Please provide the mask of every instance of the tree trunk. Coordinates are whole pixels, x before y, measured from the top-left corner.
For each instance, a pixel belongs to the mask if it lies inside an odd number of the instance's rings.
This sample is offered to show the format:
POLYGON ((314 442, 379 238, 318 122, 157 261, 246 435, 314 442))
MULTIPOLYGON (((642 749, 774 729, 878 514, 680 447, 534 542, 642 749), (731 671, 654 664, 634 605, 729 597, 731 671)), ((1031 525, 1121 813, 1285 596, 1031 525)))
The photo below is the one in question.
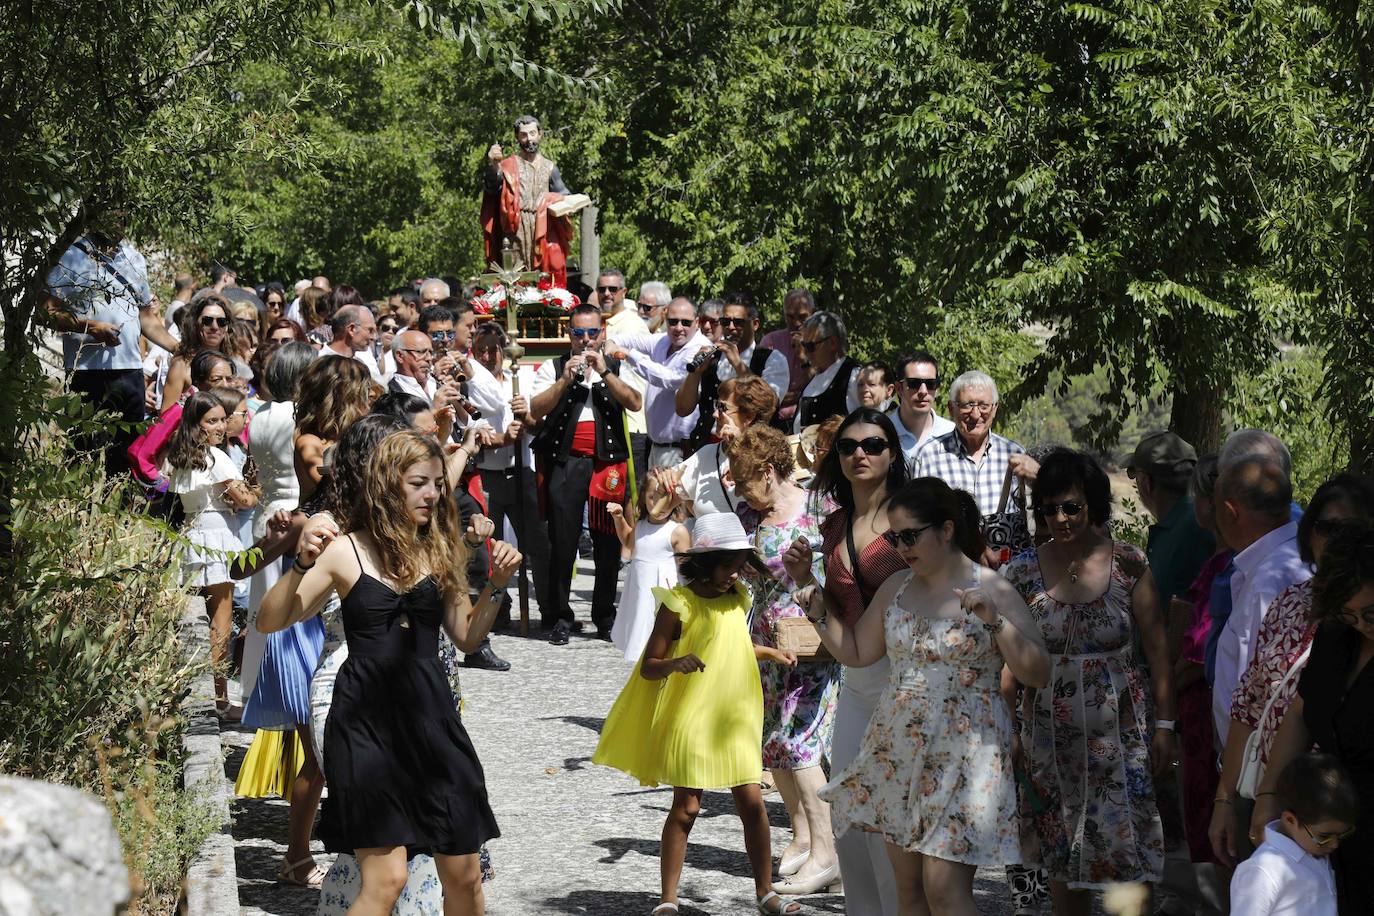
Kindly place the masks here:
POLYGON ((1222 421, 1224 406, 1224 389, 1196 380, 1178 379, 1180 385, 1173 395, 1170 424, 1170 429, 1194 447, 1199 457, 1218 452, 1222 443, 1222 421))
POLYGON ((1352 426, 1350 433, 1349 470, 1355 473, 1364 474, 1374 474, 1374 421, 1367 421, 1361 424, 1352 426))

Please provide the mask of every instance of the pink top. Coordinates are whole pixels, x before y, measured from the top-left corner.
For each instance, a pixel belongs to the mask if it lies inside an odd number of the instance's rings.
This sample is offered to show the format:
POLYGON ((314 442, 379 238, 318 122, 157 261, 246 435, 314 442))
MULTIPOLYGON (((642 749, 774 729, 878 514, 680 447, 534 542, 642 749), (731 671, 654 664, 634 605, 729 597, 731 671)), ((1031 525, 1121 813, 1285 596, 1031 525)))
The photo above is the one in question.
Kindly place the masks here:
POLYGON ((785 327, 768 333, 760 340, 759 345, 783 353, 787 359, 790 373, 789 392, 794 394, 799 395, 809 379, 807 373, 800 360, 800 355, 793 350, 791 334, 785 327))
POLYGON ((162 478, 160 453, 165 447, 179 423, 183 412, 183 404, 179 402, 172 405, 157 418, 151 426, 128 447, 127 452, 131 468, 137 478, 147 484, 154 484, 162 478))
POLYGON ((1182 597, 1193 604, 1192 620, 1182 636, 1181 653, 1183 658, 1200 665, 1205 663, 1205 651, 1211 628, 1210 601, 1213 581, 1229 562, 1232 556, 1231 551, 1220 551, 1205 562, 1194 581, 1182 597))
POLYGON ((848 515, 841 510, 836 510, 821 522, 822 550, 826 563, 825 591, 841 606, 840 616, 846 625, 853 626, 866 610, 865 592, 870 598, 890 576, 909 569, 906 562, 884 537, 875 538, 858 556, 858 575, 864 585, 861 591, 856 575, 845 565, 849 559, 846 538, 848 515))

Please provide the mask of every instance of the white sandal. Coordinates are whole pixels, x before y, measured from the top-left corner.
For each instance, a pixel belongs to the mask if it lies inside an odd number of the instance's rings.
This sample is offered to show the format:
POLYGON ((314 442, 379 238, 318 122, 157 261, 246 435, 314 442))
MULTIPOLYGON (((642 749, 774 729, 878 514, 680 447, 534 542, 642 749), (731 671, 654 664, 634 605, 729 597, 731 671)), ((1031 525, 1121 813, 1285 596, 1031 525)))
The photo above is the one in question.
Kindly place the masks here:
POLYGON ((679 913, 679 908, 676 903, 668 902, 664 902, 656 906, 651 912, 651 916, 660 916, 660 914, 673 913, 679 913))
POLYGON ((770 891, 757 901, 758 912, 767 916, 791 916, 801 912, 802 908, 801 904, 794 900, 787 900, 775 891, 770 891), (770 909, 767 904, 775 898, 778 902, 777 909, 770 909))

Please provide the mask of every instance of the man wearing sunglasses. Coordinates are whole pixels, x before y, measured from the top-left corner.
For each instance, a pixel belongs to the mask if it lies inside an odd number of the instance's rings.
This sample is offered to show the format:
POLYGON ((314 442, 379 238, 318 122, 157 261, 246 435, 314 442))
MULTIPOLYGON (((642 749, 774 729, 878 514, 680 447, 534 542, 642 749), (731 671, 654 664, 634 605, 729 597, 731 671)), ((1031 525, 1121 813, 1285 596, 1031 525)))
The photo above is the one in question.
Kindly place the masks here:
MULTIPOLYGON (((639 313, 635 302, 626 298, 627 281, 620 269, 608 268, 600 271, 594 294, 601 309, 606 346, 610 347, 625 337, 650 334, 647 322, 639 313)), ((642 485, 647 468, 650 445, 645 414, 642 406, 637 410, 625 412, 629 432, 633 471, 637 491, 642 485)), ((644 399, 647 393, 647 384, 644 378, 627 365, 622 365, 618 376, 644 399)))
POLYGON ((144 258, 124 237, 124 214, 113 214, 103 218, 69 247, 47 277, 47 294, 42 311, 50 326, 61 333, 65 367, 71 374, 71 390, 96 408, 113 411, 130 427, 105 438, 86 440, 81 448, 103 448, 107 472, 112 475, 128 472, 127 449, 137 434, 133 426, 145 419, 145 389, 139 340, 140 336, 174 354, 179 342, 170 334, 154 308, 144 258))
POLYGON ((552 629, 550 643, 565 646, 571 633, 579 630, 569 599, 585 508, 592 540, 595 575, 591 613, 599 637, 608 639, 616 611, 616 594, 620 563, 620 545, 608 505, 625 503, 628 493, 626 462, 629 456, 623 412, 643 406, 640 395, 619 378, 620 361, 604 354, 605 338, 601 312, 595 304, 584 304, 574 309, 569 319, 569 355, 543 362, 535 374, 529 417, 543 423, 533 442, 544 483, 544 499, 550 544, 551 570, 549 586, 550 605, 540 605, 541 625, 552 629))
POLYGON ((689 371, 675 398, 675 410, 680 417, 690 416, 695 411, 698 419, 684 451, 690 456, 708 442, 714 428, 717 393, 723 381, 752 374, 762 377, 780 401, 788 388, 789 376, 786 356, 754 342, 760 318, 754 297, 744 290, 725 294, 721 321, 723 338, 714 349, 704 351, 688 365, 689 371))
POLYGON ((651 467, 678 465, 683 460, 685 443, 696 424, 696 410, 687 417, 678 416, 674 400, 687 374, 687 368, 693 357, 710 343, 697 331, 697 310, 692 300, 678 296, 668 306, 665 319, 666 333, 629 335, 617 338, 612 356, 625 360, 646 380, 645 415, 651 447, 648 463, 651 467))
POLYGON ((847 330, 842 319, 833 312, 823 311, 814 314, 802 325, 801 348, 813 374, 802 390, 792 431, 799 434, 806 427, 818 424, 835 415, 847 415, 859 406, 858 379, 862 364, 847 354, 847 330))
POLYGON ((898 378, 897 405, 888 412, 897 430, 910 470, 919 448, 932 438, 954 431, 954 423, 938 414, 935 409, 940 383, 938 362, 927 351, 917 351, 899 358, 896 370, 898 378))
POLYGON ((663 330, 666 308, 672 297, 670 287, 662 281, 648 281, 641 285, 637 308, 639 315, 646 323, 650 332, 655 333, 663 330))

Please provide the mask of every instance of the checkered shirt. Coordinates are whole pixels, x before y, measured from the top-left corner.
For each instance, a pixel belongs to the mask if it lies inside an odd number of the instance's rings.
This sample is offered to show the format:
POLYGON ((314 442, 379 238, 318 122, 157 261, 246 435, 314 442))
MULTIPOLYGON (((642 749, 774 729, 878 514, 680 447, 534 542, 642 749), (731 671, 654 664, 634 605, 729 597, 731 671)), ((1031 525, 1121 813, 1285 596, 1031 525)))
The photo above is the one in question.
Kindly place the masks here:
MULTIPOLYGON (((1012 455, 1024 453, 1022 445, 990 432, 989 440, 980 462, 975 462, 970 456, 957 430, 936 437, 926 442, 908 462, 908 469, 912 477, 931 476, 940 478, 953 488, 962 489, 973 495, 983 516, 997 513, 1008 462, 1012 455)), ((1008 504, 1008 511, 1024 508, 1017 496, 1017 487, 1013 485, 1008 504)))

